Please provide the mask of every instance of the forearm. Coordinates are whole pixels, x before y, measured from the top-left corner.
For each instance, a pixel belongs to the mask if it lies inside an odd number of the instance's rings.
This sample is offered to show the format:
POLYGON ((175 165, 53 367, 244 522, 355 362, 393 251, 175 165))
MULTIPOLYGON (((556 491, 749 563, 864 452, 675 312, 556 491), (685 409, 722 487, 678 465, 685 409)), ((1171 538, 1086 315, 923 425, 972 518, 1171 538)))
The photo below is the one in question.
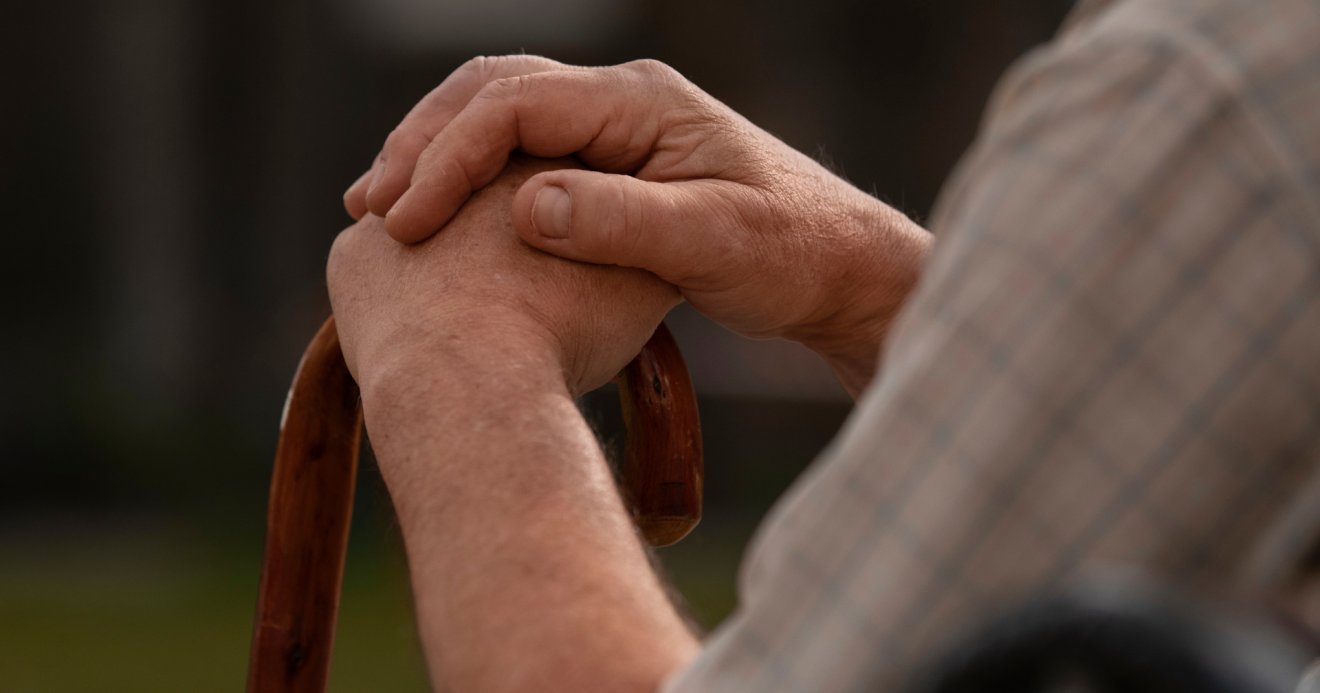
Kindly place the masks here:
POLYGON ((397 510, 408 551, 421 634, 435 684, 459 690, 653 690, 664 677, 694 655, 697 646, 670 604, 640 545, 595 438, 577 410, 555 362, 520 344, 483 340, 504 353, 471 353, 457 342, 417 369, 397 368, 363 390, 368 429, 397 510))

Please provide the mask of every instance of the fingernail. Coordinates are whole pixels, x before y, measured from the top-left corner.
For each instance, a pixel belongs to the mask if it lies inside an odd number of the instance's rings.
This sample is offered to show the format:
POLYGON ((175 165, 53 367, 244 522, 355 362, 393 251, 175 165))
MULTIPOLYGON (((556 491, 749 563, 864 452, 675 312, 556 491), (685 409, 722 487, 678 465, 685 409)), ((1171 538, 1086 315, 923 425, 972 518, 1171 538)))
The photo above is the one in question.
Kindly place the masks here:
POLYGON ((540 235, 551 238, 566 238, 569 234, 572 202, 569 193, 562 187, 547 185, 538 192, 534 200, 532 219, 534 227, 540 235))

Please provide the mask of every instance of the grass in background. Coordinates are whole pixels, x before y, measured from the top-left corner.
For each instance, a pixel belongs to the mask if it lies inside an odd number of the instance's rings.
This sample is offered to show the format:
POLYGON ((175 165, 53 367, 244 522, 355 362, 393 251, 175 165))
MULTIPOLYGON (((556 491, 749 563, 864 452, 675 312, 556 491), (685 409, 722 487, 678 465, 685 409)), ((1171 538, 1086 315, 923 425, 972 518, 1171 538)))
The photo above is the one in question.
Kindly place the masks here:
MULTIPOLYGON (((75 520, 53 513, 0 523, 0 693, 76 693, 229 692, 243 690, 260 565, 264 508, 215 486, 211 495, 182 501, 173 513, 75 520)), ((664 569, 701 627, 712 628, 733 610, 735 575, 747 539, 774 500, 833 434, 847 410, 847 406, 702 401, 707 461, 705 518, 692 536, 659 554, 664 569)), ((383 691, 404 693, 429 690, 416 636, 403 553, 387 497, 369 455, 363 461, 329 686, 335 692, 383 691)))
MULTIPOLYGON (((244 689, 260 556, 236 546, 203 545, 154 532, 144 535, 102 528, 82 530, 74 543, 63 537, 48 537, 38 545, 0 547, 0 656, 0 690, 15 693, 186 691, 198 693, 244 689)), ((418 653, 402 559, 379 550, 356 551, 346 577, 330 691, 427 691, 424 671, 418 653)))
MULTIPOLYGON (((205 544, 161 532, 114 526, 81 529, 75 535, 47 536, 35 542, 0 547, 0 673, 0 692, 19 693, 186 691, 201 693, 242 690, 244 684, 260 559, 256 546, 205 544)), ((402 551, 392 542, 367 543, 354 536, 345 580, 329 689, 333 691, 428 691, 416 635, 402 551)), ((730 610, 736 551, 719 550, 709 540, 693 537, 683 554, 671 549, 662 558, 699 622, 708 626, 730 610)))

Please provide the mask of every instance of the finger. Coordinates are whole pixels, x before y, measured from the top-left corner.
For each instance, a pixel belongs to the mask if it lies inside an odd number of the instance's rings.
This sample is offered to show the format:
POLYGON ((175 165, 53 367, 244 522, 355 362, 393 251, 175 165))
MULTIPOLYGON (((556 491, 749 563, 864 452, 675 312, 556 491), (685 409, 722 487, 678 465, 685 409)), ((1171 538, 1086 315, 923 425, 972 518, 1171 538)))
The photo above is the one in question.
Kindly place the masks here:
POLYGON ((419 101, 387 138, 379 158, 381 170, 366 195, 366 205, 373 213, 383 216, 407 188, 419 155, 431 141, 470 101, 488 82, 503 78, 553 70, 577 69, 547 58, 536 56, 515 55, 511 56, 473 58, 451 74, 437 87, 419 101))
POLYGON ((592 168, 614 172, 634 171, 650 154, 661 131, 661 117, 677 106, 677 90, 664 88, 666 77, 645 63, 577 71, 557 71, 532 74, 492 81, 434 138, 418 160, 410 186, 386 216, 386 230, 399 241, 414 242, 426 238, 446 222, 471 193, 493 180, 504 167, 514 148, 538 157, 557 157, 575 153, 592 168))
POLYGON ((747 232, 732 207, 740 186, 719 180, 663 183, 642 181, 631 176, 582 170, 561 170, 534 175, 515 195, 513 216, 515 228, 527 244, 567 259, 648 269, 667 281, 686 288, 733 260, 746 249, 747 232))
POLYGON ((355 219, 360 220, 362 216, 369 212, 366 201, 366 196, 379 173, 381 169, 381 155, 377 154, 366 172, 355 181, 344 194, 344 206, 355 219))
POLYGON ((348 189, 343 196, 344 206, 349 215, 355 220, 361 220, 368 212, 366 204, 365 194, 375 167, 363 173, 348 189))

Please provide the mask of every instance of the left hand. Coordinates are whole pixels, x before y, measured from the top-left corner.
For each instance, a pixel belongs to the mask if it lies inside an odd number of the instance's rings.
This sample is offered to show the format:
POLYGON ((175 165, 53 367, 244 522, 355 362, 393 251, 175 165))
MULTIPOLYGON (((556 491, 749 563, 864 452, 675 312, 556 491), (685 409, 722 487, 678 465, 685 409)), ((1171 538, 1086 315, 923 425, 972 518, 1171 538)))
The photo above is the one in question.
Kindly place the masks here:
POLYGON ((512 225, 513 195, 526 179, 539 172, 575 166, 570 160, 550 161, 514 158, 501 176, 469 200, 441 233, 420 244, 402 246, 386 234, 379 217, 367 216, 337 236, 329 257, 326 277, 346 362, 366 394, 381 378, 405 378, 457 353, 465 362, 500 369, 494 361, 526 355, 528 363, 557 365, 571 394, 581 394, 607 382, 638 353, 668 310, 678 303, 678 290, 646 271, 579 263, 555 257, 529 247, 518 238, 512 225))

